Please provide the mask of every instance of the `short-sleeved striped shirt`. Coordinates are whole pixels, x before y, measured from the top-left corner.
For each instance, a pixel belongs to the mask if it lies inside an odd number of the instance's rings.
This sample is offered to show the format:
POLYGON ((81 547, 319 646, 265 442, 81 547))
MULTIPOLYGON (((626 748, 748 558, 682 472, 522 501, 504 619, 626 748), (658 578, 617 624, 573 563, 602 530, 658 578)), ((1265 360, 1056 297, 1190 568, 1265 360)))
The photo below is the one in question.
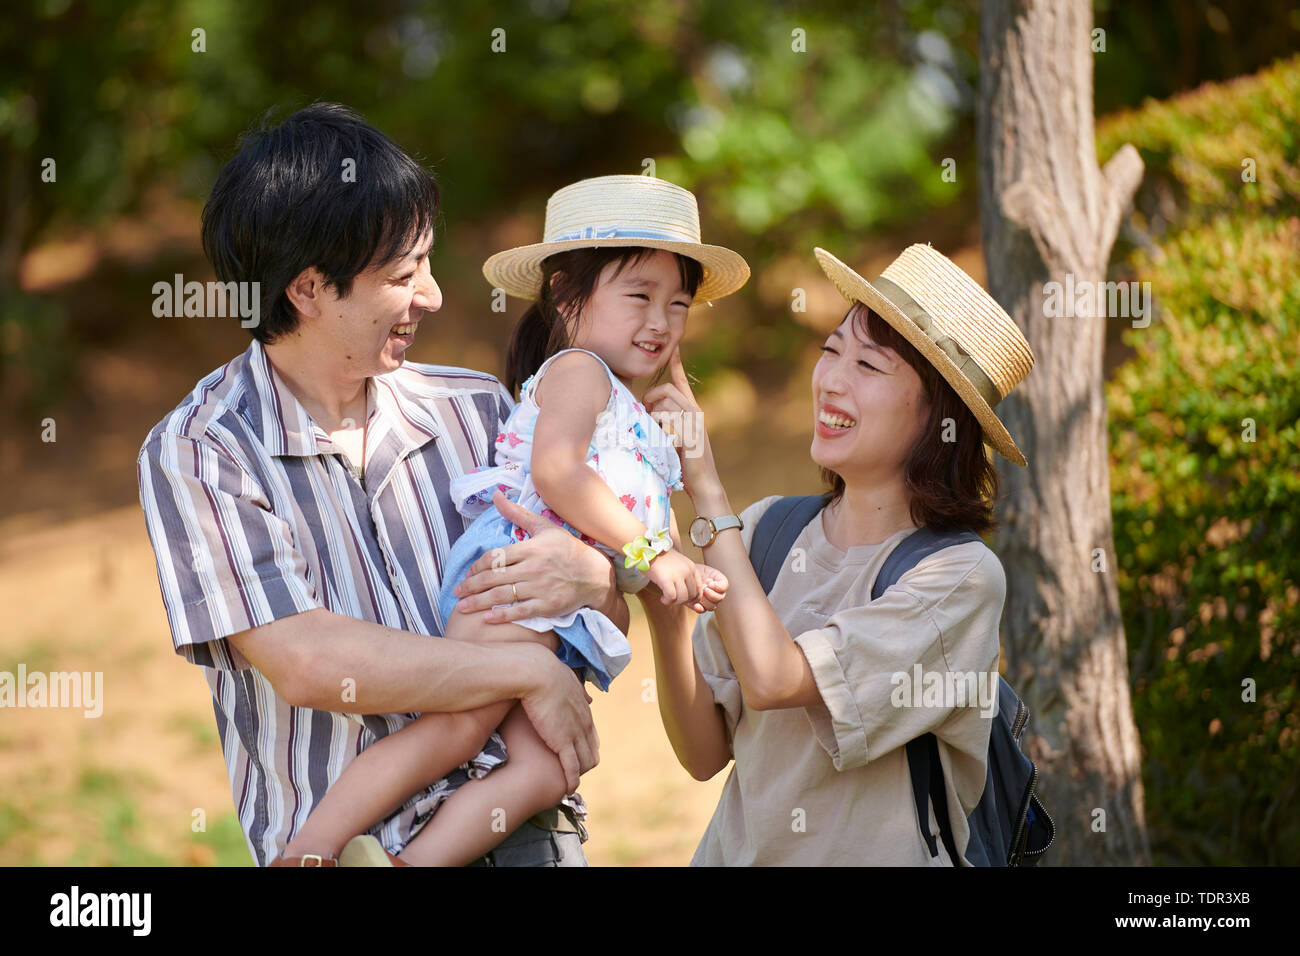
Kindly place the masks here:
MULTIPOLYGON (((271 365, 263 346, 255 341, 246 352, 201 380, 193 392, 151 431, 137 459, 140 496, 157 562, 161 591, 177 653, 205 669, 238 816, 254 858, 260 866, 277 857, 330 785, 362 748, 413 720, 415 714, 353 715, 290 706, 225 638, 253 627, 314 608, 423 635, 441 636, 443 625, 437 603, 445 557, 467 524, 446 494, 450 480, 490 461, 496 434, 514 406, 510 396, 493 376, 464 369, 406 363, 396 371, 369 379, 369 416, 364 487, 353 473, 342 450, 317 426, 271 365)), ((391 852, 400 851, 448 788, 444 781, 411 799, 374 832, 391 852)))

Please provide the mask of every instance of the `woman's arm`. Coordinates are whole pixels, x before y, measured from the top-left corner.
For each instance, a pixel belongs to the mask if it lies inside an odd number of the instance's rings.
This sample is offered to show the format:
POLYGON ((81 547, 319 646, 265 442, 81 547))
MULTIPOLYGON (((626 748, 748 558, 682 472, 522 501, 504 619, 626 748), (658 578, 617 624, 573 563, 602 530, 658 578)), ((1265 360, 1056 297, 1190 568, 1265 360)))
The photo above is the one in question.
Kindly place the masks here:
MULTIPOLYGON (((718 533, 713 542, 704 549, 705 559, 727 577, 729 585, 726 597, 715 611, 719 631, 742 689, 746 706, 756 711, 808 706, 823 702, 807 659, 774 610, 755 573, 739 529, 728 529, 718 533)), ((714 488, 704 485, 696 490, 694 501, 698 515, 712 518, 734 513, 719 481, 714 488)))
POLYGON ((703 781, 712 778, 732 759, 723 712, 718 705, 696 662, 691 641, 693 615, 681 605, 665 605, 652 594, 645 593, 655 589, 651 586, 638 593, 651 630, 655 664, 656 689, 661 719, 679 762, 695 779, 703 781))
MULTIPOLYGON (((739 529, 722 530, 704 550, 705 561, 728 577, 729 587, 725 598, 714 612, 722 639, 740 684, 746 706, 754 710, 782 709, 823 703, 807 659, 773 609, 752 566, 739 529)), ((699 515, 712 518, 734 512, 719 478, 706 431, 701 426, 699 454, 683 458, 685 487, 699 515)), ((701 422, 702 414, 687 380, 679 355, 676 351, 670 360, 671 382, 657 386, 645 395, 646 406, 654 405, 654 411, 695 416, 701 422)))

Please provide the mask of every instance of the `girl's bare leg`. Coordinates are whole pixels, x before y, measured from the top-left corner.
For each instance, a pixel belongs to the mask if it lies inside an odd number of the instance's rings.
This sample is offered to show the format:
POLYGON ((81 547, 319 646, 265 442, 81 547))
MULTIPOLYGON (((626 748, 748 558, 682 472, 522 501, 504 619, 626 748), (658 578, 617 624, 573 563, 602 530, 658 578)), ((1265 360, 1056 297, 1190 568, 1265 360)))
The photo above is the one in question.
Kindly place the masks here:
MULTIPOLYGON (((345 843, 401 807, 412 796, 479 754, 489 736, 518 702, 509 699, 470 711, 424 714, 410 724, 371 745, 351 762, 286 846, 283 855, 289 857, 310 853, 336 857, 345 843)), ((446 629, 445 638, 483 643, 535 641, 555 650, 559 643, 552 631, 542 635, 514 624, 486 624, 476 616, 453 613, 446 629)))
POLYGON ((313 810, 302 827, 287 844, 283 856, 290 857, 309 853, 336 857, 348 839, 362 833, 403 805, 409 798, 475 756, 516 701, 506 700, 470 711, 426 714, 399 730, 375 742, 352 761, 313 810))
POLYGON ((534 814, 557 805, 567 792, 567 783, 557 755, 541 740, 521 707, 515 705, 500 728, 509 754, 509 761, 486 776, 463 785, 437 809, 432 818, 400 854, 402 861, 415 866, 462 866, 475 860, 491 850, 534 814))

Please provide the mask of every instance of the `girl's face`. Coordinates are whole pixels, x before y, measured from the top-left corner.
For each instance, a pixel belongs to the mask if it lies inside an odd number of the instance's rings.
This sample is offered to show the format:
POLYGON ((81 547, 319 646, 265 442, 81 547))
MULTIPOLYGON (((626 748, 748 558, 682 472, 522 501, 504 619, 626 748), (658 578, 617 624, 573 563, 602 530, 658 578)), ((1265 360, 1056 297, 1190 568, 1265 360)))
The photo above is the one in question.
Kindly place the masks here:
POLYGON ((630 388, 634 380, 651 376, 664 366, 682 337, 692 296, 683 286, 676 256, 664 250, 657 251, 637 262, 626 263, 616 276, 619 263, 611 263, 603 270, 596 287, 581 315, 572 342, 573 347, 586 349, 600 356, 619 379, 630 388))
POLYGON ((838 473, 848 485, 860 482, 878 483, 902 472, 903 465, 928 421, 929 409, 919 374, 892 349, 876 345, 866 337, 865 307, 858 304, 827 339, 812 375, 814 402, 814 434, 810 454, 815 463, 838 473), (861 310, 863 320, 854 325, 861 310))

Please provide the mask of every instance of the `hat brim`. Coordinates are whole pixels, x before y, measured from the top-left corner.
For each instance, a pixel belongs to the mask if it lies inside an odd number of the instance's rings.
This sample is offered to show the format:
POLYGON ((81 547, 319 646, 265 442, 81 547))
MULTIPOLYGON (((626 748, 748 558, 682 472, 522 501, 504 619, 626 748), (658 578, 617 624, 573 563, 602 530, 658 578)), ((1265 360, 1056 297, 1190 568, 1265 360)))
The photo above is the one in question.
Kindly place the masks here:
POLYGON ((878 314, 930 361, 975 415, 982 427, 985 439, 992 447, 1010 461, 1021 466, 1027 466, 1027 461, 1001 421, 988 403, 937 344, 890 300, 854 270, 830 253, 818 247, 814 253, 824 273, 849 302, 862 302, 878 314))
POLYGON ((750 276, 750 268, 742 256, 724 247, 705 244, 633 237, 600 239, 583 239, 538 243, 502 251, 493 255, 484 263, 483 274, 492 285, 515 297, 535 300, 540 292, 542 275, 541 264, 549 256, 572 249, 618 247, 645 247, 677 253, 700 262, 704 270, 704 277, 694 296, 695 302, 715 301, 734 292, 743 286, 750 276))

